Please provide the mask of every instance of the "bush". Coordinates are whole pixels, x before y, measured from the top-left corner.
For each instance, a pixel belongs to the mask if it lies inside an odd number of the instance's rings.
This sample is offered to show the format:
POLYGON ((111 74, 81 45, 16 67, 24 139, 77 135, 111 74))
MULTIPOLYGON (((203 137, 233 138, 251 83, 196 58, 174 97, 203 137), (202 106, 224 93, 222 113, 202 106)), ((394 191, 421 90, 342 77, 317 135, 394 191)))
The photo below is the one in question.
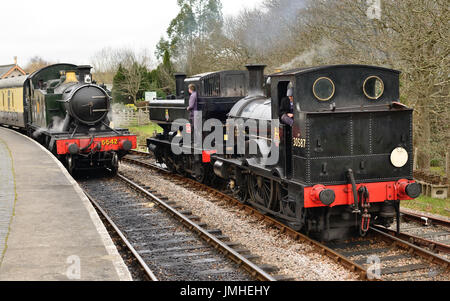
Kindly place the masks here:
POLYGON ((136 104, 136 107, 139 108, 146 107, 148 106, 148 102, 147 102, 144 100, 138 100, 136 104))
POLYGON ((134 109, 132 110, 137 111, 137 107, 133 104, 126 104, 125 107, 129 109, 134 109))
POLYGON ((430 163, 430 166, 433 167, 440 167, 441 165, 441 161, 438 159, 432 159, 430 163))

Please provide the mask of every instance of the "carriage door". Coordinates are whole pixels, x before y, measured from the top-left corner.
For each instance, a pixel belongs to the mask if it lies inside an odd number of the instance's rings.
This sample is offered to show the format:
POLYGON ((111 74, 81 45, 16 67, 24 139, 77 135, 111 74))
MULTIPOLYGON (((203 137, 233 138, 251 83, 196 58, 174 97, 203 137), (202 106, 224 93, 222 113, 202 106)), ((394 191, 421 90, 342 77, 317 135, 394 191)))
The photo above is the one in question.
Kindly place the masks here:
POLYGON ((30 102, 31 95, 29 94, 31 93, 29 84, 29 80, 26 80, 24 84, 24 89, 23 108, 24 122, 25 128, 27 124, 29 119, 29 111, 28 107, 30 102))

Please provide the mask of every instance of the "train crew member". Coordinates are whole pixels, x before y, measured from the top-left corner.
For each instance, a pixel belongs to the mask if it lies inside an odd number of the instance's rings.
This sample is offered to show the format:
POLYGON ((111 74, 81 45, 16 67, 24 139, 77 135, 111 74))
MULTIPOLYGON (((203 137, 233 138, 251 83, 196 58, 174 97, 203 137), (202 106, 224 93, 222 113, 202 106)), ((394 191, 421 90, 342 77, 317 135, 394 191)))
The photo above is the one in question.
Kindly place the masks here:
POLYGON ((196 90, 196 86, 193 84, 189 84, 188 88, 190 95, 189 101, 189 105, 187 109, 190 113, 190 121, 192 125, 192 130, 194 134, 193 138, 194 140, 194 147, 197 148, 201 148, 201 141, 202 137, 201 126, 199 126, 201 122, 201 117, 199 113, 198 106, 198 96, 196 90))
POLYGON ((287 97, 285 97, 281 100, 280 113, 281 118, 280 118, 282 123, 287 125, 292 126, 294 121, 293 119, 294 117, 293 113, 294 105, 293 88, 289 88, 287 92, 287 97))
POLYGON ((197 105, 198 99, 195 85, 194 84, 190 84, 188 87, 189 92, 190 96, 189 101, 189 105, 187 108, 187 109, 190 113, 190 119, 193 124, 194 122, 194 120, 197 114, 196 112, 198 111, 198 103, 197 105))

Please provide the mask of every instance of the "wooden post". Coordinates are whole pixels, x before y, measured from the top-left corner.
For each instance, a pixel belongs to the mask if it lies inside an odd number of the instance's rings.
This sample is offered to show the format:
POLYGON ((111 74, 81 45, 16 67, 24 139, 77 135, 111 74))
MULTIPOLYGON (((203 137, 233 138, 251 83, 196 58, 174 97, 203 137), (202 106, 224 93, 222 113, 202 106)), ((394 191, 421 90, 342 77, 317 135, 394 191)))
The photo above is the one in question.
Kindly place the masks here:
POLYGON ((417 146, 414 150, 414 159, 413 157, 414 162, 413 167, 413 171, 417 170, 417 156, 418 150, 417 146))
POLYGON ((450 154, 447 150, 446 155, 445 161, 446 165, 445 165, 446 167, 446 174, 447 178, 450 178, 450 154))
POLYGON ((137 114, 137 122, 139 128, 140 125, 140 110, 138 107, 137 114))

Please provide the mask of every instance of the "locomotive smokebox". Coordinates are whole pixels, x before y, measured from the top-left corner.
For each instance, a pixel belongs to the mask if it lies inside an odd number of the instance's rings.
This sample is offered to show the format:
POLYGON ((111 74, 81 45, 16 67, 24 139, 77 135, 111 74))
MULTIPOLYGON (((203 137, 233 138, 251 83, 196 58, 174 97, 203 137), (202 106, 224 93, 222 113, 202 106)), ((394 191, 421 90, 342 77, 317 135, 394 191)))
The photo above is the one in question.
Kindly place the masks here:
POLYGON ((92 81, 91 71, 89 71, 93 68, 89 65, 82 65, 77 67, 78 72, 79 76, 79 81, 82 82, 87 83, 91 83, 92 81))
POLYGON ((175 73, 174 76, 175 76, 176 84, 176 94, 177 98, 183 98, 185 93, 184 88, 184 81, 186 78, 186 74, 184 73, 175 73))
POLYGON ((264 84, 264 70, 266 66, 267 65, 257 64, 250 64, 245 66, 248 70, 249 74, 249 96, 263 96, 264 94, 263 88, 264 84))

